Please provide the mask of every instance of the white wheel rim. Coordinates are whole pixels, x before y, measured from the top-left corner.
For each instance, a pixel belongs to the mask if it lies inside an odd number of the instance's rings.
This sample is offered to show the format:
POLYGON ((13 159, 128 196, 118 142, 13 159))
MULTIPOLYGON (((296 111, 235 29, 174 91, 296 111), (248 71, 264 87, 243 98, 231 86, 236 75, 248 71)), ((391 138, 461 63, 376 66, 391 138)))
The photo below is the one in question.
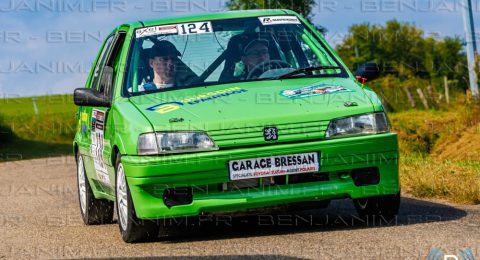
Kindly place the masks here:
POLYGON ((83 160, 82 156, 79 156, 78 163, 77 171, 78 177, 78 186, 81 210, 84 215, 86 214, 86 200, 87 202, 86 193, 86 185, 85 172, 83 160))
POLYGON ((118 218, 121 226, 123 230, 127 229, 128 208, 127 193, 127 189, 124 171, 122 164, 120 163, 117 170, 117 200, 118 218))

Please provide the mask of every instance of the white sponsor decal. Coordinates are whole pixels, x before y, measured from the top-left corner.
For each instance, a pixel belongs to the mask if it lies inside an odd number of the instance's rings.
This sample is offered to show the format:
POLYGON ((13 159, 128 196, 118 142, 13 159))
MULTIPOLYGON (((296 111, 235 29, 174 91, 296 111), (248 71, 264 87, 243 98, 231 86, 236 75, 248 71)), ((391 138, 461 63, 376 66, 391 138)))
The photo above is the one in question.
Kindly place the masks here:
POLYGON ((231 180, 236 180, 267 177, 303 173, 314 172, 319 171, 319 154, 315 152, 313 153, 307 153, 287 155, 274 156, 237 160, 229 161, 229 172, 231 180))
POLYGON ((285 24, 300 24, 300 23, 299 19, 295 16, 269 16, 267 17, 258 17, 262 25, 266 25, 285 24))
POLYGON ((111 184, 106 165, 104 161, 103 155, 104 147, 104 135, 105 115, 104 111, 96 110, 94 109, 92 112, 92 117, 91 146, 91 151, 93 158, 94 162, 94 166, 98 180, 104 183, 109 185, 111 184))
POLYGON ((302 98, 314 96, 330 94, 340 92, 352 92, 354 91, 340 86, 324 84, 320 84, 318 85, 314 85, 296 89, 292 90, 285 90, 281 92, 281 95, 290 98, 302 98))
POLYGON ((181 35, 197 34, 212 33, 213 31, 212 26, 210 21, 205 21, 207 22, 200 22, 190 23, 178 24, 178 34, 181 35))
POLYGON ((178 34, 177 25, 164 25, 162 26, 156 26, 141 28, 136 30, 136 36, 137 38, 155 35, 172 34, 178 34))

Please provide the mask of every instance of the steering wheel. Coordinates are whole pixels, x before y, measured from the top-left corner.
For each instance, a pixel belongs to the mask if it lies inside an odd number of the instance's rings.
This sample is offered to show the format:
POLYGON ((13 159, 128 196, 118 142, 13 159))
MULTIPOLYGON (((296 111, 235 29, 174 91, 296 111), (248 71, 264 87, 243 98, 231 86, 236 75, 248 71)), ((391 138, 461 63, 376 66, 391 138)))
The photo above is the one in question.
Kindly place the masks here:
POLYGON ((258 64, 254 67, 252 69, 248 74, 246 78, 247 79, 257 78, 258 77, 264 73, 269 70, 275 69, 286 68, 291 68, 290 64, 282 60, 268 60, 258 64))

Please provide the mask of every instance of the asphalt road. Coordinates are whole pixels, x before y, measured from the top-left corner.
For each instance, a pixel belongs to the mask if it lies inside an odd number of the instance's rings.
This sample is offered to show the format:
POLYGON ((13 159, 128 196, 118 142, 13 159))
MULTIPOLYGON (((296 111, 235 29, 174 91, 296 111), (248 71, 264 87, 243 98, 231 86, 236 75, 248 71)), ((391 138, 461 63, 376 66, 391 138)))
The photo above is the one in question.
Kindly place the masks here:
POLYGON ((392 224, 379 221, 362 222, 356 216, 350 200, 333 201, 328 209, 269 214, 263 214, 258 216, 236 217, 222 216, 189 220, 173 224, 164 235, 151 242, 136 244, 126 244, 121 240, 117 224, 97 226, 85 226, 81 220, 77 197, 74 157, 59 157, 25 161, 0 163, 0 259, 20 259, 43 258, 47 259, 70 258, 125 258, 156 259, 161 257, 192 258, 219 258, 223 257, 238 258, 288 259, 292 258, 327 259, 426 259, 432 249, 437 248, 438 253, 457 255, 461 258, 460 251, 468 247, 476 258, 480 259, 480 206, 461 206, 422 200, 407 197, 403 199, 399 216, 392 224))

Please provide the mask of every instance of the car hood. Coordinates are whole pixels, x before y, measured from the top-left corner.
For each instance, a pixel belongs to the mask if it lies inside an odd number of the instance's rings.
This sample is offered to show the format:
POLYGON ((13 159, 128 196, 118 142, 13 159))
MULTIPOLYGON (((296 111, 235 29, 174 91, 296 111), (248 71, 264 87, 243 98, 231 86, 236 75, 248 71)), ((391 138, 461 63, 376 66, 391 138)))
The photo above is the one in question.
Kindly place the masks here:
POLYGON ((364 90, 360 87, 350 78, 302 78, 298 79, 277 80, 246 82, 175 90, 132 97, 129 99, 151 123, 155 131, 169 131, 194 130, 207 131, 219 146, 228 146, 256 144, 263 141, 263 127, 268 126, 274 126, 278 128, 278 142, 303 139, 322 138, 330 120, 334 118, 371 112, 375 110, 371 100, 364 90))

